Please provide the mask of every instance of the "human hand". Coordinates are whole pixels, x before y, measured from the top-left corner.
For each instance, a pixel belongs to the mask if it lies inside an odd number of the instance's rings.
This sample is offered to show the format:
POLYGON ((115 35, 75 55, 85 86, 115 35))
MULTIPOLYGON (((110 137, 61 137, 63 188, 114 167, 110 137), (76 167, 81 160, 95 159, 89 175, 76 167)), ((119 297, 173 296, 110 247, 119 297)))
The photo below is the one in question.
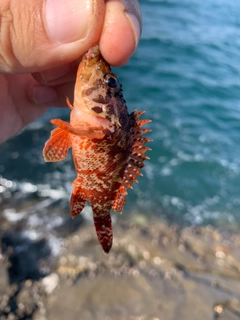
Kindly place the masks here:
POLYGON ((0 144, 15 134, 26 125, 42 115, 49 106, 66 106, 65 96, 72 98, 77 67, 81 56, 92 46, 98 42, 103 57, 112 65, 119 66, 125 64, 135 50, 139 40, 141 31, 141 15, 138 0, 40 0, 36 1, 28 0, 17 1, 13 0, 1 0, 0 11, 0 144))

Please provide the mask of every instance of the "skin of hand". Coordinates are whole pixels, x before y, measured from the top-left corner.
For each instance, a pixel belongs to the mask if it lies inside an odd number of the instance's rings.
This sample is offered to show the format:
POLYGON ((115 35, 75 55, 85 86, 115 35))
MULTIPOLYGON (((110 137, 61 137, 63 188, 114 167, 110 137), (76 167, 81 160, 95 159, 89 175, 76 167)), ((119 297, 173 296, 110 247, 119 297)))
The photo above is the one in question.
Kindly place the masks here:
POLYGON ((98 42, 103 57, 112 65, 120 66, 126 63, 137 47, 141 32, 141 14, 139 5, 137 0, 40 0, 36 1, 28 0, 1 0, 0 11, 0 144, 15 134, 25 126, 39 117, 51 106, 66 106, 66 95, 72 100, 76 73, 77 68, 82 55, 92 46, 98 42))

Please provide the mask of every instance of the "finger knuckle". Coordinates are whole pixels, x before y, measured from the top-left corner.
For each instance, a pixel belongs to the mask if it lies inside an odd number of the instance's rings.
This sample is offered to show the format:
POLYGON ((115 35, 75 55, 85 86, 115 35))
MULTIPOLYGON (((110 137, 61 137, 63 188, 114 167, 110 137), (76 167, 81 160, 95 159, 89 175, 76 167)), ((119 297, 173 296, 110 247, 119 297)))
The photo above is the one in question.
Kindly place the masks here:
POLYGON ((10 8, 1 8, 0 15, 0 70, 7 73, 13 64, 14 59, 15 60, 13 52, 13 50, 11 38, 11 27, 13 23, 13 16, 11 11, 10 8))
MULTIPOLYGON (((11 73, 21 72, 25 68, 28 66, 30 59, 29 60, 30 55, 34 53, 35 40, 33 35, 38 32, 37 26, 39 19, 38 9, 36 5, 32 9, 28 7, 24 1, 11 1, 8 7, 0 4, 0 72, 11 73)), ((31 1, 32 3, 36 3, 35 1, 31 1)))

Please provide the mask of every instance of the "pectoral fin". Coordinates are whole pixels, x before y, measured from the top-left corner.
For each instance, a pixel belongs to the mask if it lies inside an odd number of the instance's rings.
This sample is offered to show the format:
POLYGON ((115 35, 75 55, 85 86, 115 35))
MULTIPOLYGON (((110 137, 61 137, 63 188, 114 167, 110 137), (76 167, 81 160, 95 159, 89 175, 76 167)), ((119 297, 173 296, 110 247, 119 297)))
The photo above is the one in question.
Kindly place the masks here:
POLYGON ((80 122, 79 124, 79 128, 76 128, 74 127, 70 124, 62 120, 58 119, 53 119, 52 118, 51 123, 64 130, 72 134, 83 137, 92 138, 101 139, 105 136, 104 129, 101 127, 92 127, 87 124, 88 123, 80 122))
POLYGON ((45 146, 43 150, 43 155, 46 162, 55 162, 60 161, 66 158, 68 151, 68 150, 71 146, 71 141, 68 132, 60 128, 55 128, 51 133, 51 135, 49 139, 45 144, 45 146))

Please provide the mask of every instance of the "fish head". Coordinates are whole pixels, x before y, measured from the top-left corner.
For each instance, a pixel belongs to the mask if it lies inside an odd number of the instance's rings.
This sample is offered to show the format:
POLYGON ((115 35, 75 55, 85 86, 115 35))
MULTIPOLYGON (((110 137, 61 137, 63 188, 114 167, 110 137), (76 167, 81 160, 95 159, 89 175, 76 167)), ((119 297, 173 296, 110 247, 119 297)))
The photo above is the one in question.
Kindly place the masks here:
POLYGON ((85 121, 96 125, 96 121, 100 123, 107 129, 113 132, 116 128, 121 126, 119 119, 120 119, 121 108, 126 108, 122 92, 122 87, 116 75, 112 72, 109 64, 105 61, 100 52, 98 46, 94 46, 84 55, 78 69, 77 78, 74 93, 74 111, 80 115, 81 113, 82 120, 84 116, 85 121))

